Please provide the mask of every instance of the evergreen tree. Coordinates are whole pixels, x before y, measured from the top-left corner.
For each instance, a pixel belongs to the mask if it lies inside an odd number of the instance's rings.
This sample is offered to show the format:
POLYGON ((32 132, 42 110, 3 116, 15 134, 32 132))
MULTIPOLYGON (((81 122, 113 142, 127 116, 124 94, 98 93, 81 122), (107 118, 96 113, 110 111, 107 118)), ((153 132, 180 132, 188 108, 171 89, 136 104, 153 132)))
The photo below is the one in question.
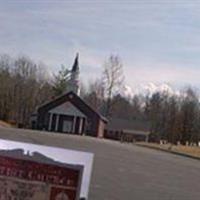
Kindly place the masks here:
POLYGON ((55 96, 58 96, 64 93, 67 89, 68 82, 70 77, 70 70, 66 69, 64 65, 62 65, 60 70, 59 71, 57 75, 54 75, 53 90, 55 96))

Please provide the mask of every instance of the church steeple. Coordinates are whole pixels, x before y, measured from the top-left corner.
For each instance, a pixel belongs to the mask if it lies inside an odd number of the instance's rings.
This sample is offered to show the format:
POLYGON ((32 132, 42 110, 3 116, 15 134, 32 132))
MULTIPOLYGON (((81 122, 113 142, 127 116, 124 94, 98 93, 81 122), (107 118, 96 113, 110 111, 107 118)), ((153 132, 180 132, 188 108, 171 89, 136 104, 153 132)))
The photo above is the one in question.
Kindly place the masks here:
POLYGON ((72 91, 78 95, 79 95, 80 91, 79 86, 79 54, 77 53, 73 64, 72 67, 71 71, 69 72, 71 72, 70 79, 68 83, 67 90, 68 92, 72 91))
POLYGON ((74 63, 72 67, 72 70, 70 71, 74 72, 79 71, 79 53, 77 53, 75 58, 74 63))

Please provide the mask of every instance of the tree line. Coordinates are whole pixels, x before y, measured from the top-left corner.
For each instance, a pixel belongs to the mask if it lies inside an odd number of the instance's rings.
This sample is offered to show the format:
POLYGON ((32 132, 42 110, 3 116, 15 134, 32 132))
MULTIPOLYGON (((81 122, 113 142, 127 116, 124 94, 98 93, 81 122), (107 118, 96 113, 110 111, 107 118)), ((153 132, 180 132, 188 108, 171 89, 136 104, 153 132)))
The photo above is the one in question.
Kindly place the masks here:
MULTIPOLYGON (((81 97, 91 106, 100 113, 108 118, 120 118, 130 120, 139 120, 145 123, 149 122, 150 126, 151 138, 153 141, 166 140, 175 144, 180 141, 182 144, 191 143, 198 143, 200 136, 200 106, 198 93, 193 89, 189 88, 185 90, 180 94, 170 94, 166 92, 157 92, 152 95, 137 94, 131 97, 127 97, 120 94, 120 90, 123 90, 124 82, 123 67, 121 59, 118 56, 112 55, 106 59, 103 68, 101 78, 89 83, 87 87, 81 86, 81 97)), ((0 120, 8 121, 22 127, 29 127, 31 114, 33 114, 37 107, 45 102, 62 94, 66 91, 67 84, 69 80, 69 69, 63 66, 54 76, 49 76, 45 65, 41 63, 37 63, 25 56, 14 58, 7 55, 0 55, 0 120)))
POLYGON ((181 94, 177 95, 170 95, 164 92, 162 93, 157 93, 153 94, 151 98, 148 98, 145 107, 145 111, 147 116, 151 123, 151 129, 150 129, 152 137, 156 140, 162 139, 174 144, 180 143, 185 145, 186 143, 191 144, 198 144, 200 137, 200 110, 199 97, 196 91, 191 88, 187 88, 181 94))
POLYGON ((42 103, 47 99, 52 96, 52 91, 51 87, 49 80, 45 77, 45 73, 43 64, 37 64, 27 57, 23 56, 19 57, 15 59, 7 55, 1 55, 0 58, 0 119, 6 121, 22 126, 22 125, 26 127, 29 125, 30 119, 31 114, 35 111, 36 107, 42 103))
MULTIPOLYGON (((164 140, 174 144, 180 143, 185 145, 188 141, 188 144, 197 144, 200 140, 200 109, 199 98, 198 94, 195 90, 191 88, 187 88, 180 94, 171 94, 166 91, 164 92, 157 92, 151 95, 135 95, 131 98, 124 97, 119 94, 114 95, 110 101, 110 105, 111 105, 109 118, 115 117, 130 120, 130 121, 137 120, 141 121, 149 124, 150 136, 150 140, 155 142, 159 142, 160 140, 164 140)), ((93 88, 85 97, 85 100, 96 109, 100 112, 105 114, 106 103, 107 99, 99 98, 98 94, 98 90, 93 88)))

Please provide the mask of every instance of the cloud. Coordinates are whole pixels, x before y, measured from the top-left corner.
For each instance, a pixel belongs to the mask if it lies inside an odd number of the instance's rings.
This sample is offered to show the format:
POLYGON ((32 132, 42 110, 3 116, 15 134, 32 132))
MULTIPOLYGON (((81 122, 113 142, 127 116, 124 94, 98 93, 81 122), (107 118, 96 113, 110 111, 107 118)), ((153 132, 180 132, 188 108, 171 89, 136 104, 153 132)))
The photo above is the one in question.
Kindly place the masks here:
POLYGON ((130 85, 126 85, 125 84, 124 89, 121 94, 126 97, 132 98, 135 95, 150 95, 150 96, 157 92, 164 92, 170 95, 180 95, 181 93, 182 92, 178 89, 176 89, 169 84, 165 83, 157 84, 150 82, 149 83, 141 84, 134 87, 128 86, 130 85))
POLYGON ((196 67, 192 65, 179 65, 176 63, 164 63, 157 61, 159 62, 149 60, 149 64, 148 62, 138 62, 133 61, 128 64, 124 66, 126 77, 128 83, 131 83, 131 86, 138 85, 138 83, 147 83, 151 82, 156 83, 162 83, 164 82, 169 83, 173 85, 179 85, 181 86, 190 84, 193 85, 199 85, 200 87, 200 81, 199 76, 200 72, 200 68, 196 67))
POLYGON ((128 85, 127 86, 126 84, 121 92, 122 97, 123 96, 132 98, 134 95, 133 89, 128 85))
POLYGON ((50 71, 57 72, 61 64, 71 67, 77 50, 80 54, 81 78, 86 82, 93 78, 100 77, 104 60, 109 54, 114 53, 119 54, 124 63, 124 68, 127 84, 133 88, 138 85, 151 82, 155 84, 168 83, 175 85, 193 84, 199 86, 200 62, 199 56, 200 52, 200 38, 199 40, 200 28, 199 23, 200 19, 199 4, 194 4, 195 0, 188 3, 180 3, 180 1, 175 1, 168 3, 161 1, 125 1, 119 0, 99 1, 95 0, 93 1, 29 1, 30 2, 22 1, 17 2, 11 1, 1 2, 0 5, 0 52, 13 55, 26 54, 36 61, 41 60, 48 65, 50 71))

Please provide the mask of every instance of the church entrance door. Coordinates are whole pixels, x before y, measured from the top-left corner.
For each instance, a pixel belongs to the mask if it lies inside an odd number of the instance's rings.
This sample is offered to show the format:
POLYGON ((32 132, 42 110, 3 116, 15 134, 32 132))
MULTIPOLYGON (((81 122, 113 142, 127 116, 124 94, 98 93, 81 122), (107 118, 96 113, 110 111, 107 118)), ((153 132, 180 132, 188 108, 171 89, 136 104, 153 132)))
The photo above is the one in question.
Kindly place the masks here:
POLYGON ((72 130, 72 122, 67 120, 63 120, 63 132, 70 133, 72 130))

